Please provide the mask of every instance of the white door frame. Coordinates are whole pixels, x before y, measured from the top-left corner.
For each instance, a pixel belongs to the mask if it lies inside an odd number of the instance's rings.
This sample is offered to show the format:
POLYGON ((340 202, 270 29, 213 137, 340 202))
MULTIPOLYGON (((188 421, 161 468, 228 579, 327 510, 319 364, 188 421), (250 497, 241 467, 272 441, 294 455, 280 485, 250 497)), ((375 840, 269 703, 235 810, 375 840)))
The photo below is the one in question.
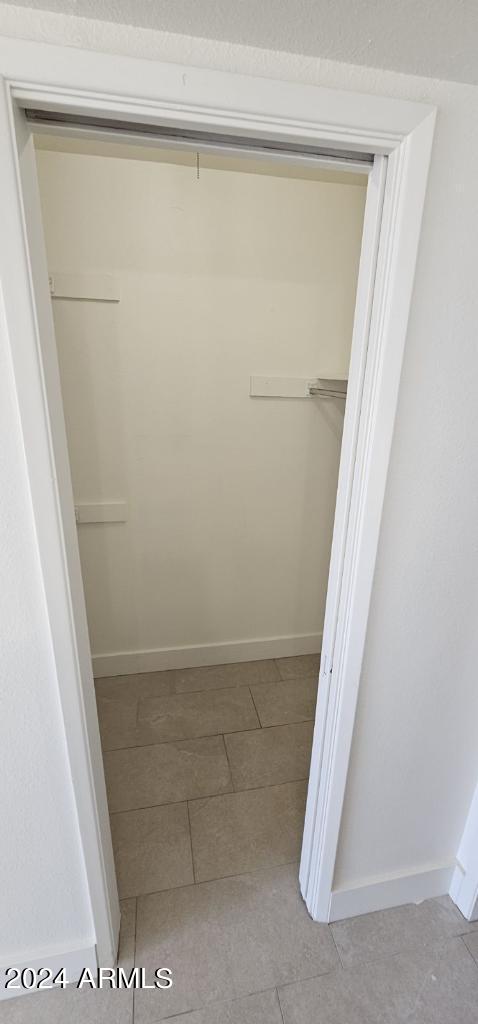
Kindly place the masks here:
POLYGON ((75 796, 100 964, 115 956, 118 926, 118 909, 82 587, 57 362, 40 223, 33 147, 30 132, 16 108, 27 105, 146 123, 163 123, 244 136, 379 155, 370 178, 354 328, 350 382, 345 420, 316 721, 300 876, 302 891, 311 915, 318 920, 329 921, 334 869, 388 465, 436 111, 427 105, 338 91, 14 40, 0 40, 0 73, 3 77, 0 113, 1 154, 0 187, 6 216, 0 254, 0 282, 4 316, 14 371, 36 530, 75 796))
POLYGON ((478 921, 478 784, 472 800, 456 857, 456 866, 454 871, 450 888, 450 896, 456 904, 465 918, 470 921, 478 921))

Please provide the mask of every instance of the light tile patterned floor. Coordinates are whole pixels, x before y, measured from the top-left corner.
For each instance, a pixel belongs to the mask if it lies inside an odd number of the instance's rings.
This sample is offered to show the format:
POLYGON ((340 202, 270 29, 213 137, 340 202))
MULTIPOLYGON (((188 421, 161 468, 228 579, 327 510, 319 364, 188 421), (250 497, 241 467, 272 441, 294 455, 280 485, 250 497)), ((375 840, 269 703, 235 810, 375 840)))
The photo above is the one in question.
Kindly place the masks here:
POLYGON ((97 696, 120 897, 143 896, 168 889, 297 862, 300 852, 317 687, 318 655, 276 661, 265 661, 97 680, 97 696))
POLYGON ((317 684, 318 656, 292 658, 97 680, 97 695, 118 878, 122 902, 120 961, 125 968, 144 967, 150 977, 159 965, 173 969, 174 983, 172 990, 43 992, 0 1003, 0 1024, 131 1024, 157 1024, 167 1018, 185 1024, 405 1024, 478 1024, 478 926, 466 923, 448 897, 365 916, 329 926, 311 922, 300 896, 297 878, 317 684))

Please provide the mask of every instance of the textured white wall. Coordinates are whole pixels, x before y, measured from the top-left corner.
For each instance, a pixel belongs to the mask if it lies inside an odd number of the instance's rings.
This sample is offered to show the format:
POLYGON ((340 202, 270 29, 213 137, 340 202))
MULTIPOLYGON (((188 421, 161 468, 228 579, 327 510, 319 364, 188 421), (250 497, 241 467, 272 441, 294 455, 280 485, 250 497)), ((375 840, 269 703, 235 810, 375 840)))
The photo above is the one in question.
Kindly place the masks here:
MULTIPOLYGON (((475 454, 478 434, 478 376, 476 258, 478 211, 473 165, 478 157, 478 89, 437 83, 427 91, 439 113, 405 356, 369 625, 335 883, 344 887, 377 876, 451 862, 456 852, 478 774, 477 720, 478 608, 478 461, 475 454)), ((382 90, 412 97, 421 94, 420 83, 387 76, 382 90)))
MULTIPOLYGON (((477 580, 478 463, 475 446, 478 427, 476 240, 478 233, 478 204, 475 178, 478 155, 478 90, 474 88, 305 58, 300 56, 100 25, 48 15, 26 21, 9 18, 8 32, 83 46, 303 82, 436 103, 439 113, 399 402, 351 766, 335 883, 345 886, 374 876, 405 872, 448 860, 456 850, 478 775, 476 666, 478 661, 477 580)), ((60 777, 67 771, 63 753, 55 750, 47 771, 39 765, 37 775, 47 788, 52 766, 60 777)), ((65 870, 65 852, 55 839, 48 852, 59 873, 65 870)), ((27 498, 22 491, 14 496, 17 517, 30 524, 27 498)), ((8 833, 24 840, 19 813, 8 817, 8 833)), ((33 639, 32 658, 42 651, 44 641, 40 629, 33 639)), ((9 577, 13 605, 18 602, 18 573, 9 577)), ((28 920, 42 904, 37 894, 30 905, 28 920)), ((12 877, 13 891, 25 884, 19 873, 12 877)), ((15 653, 15 670, 21 678, 21 655, 15 653)), ((16 769, 17 758, 10 745, 7 749, 16 769)), ((63 829, 71 827, 64 814, 63 829)), ((48 727, 48 717, 37 724, 48 727)))
POLYGON ((120 303, 53 301, 75 501, 128 501, 127 522, 78 528, 92 652, 99 655, 288 637, 315 636, 318 644, 323 623, 343 419, 344 402, 249 398, 249 379, 252 374, 300 377, 347 376, 366 184, 348 184, 253 172, 255 164, 204 159, 198 182, 194 153, 184 162, 154 160, 155 150, 132 149, 99 153, 41 152, 36 153, 50 272, 112 273, 119 289, 120 303))
POLYGON ((474 0, 433 0, 433 18, 427 3, 412 3, 413 17, 409 16, 408 7, 393 0, 360 0, 352 6, 348 0, 265 0, 260 5, 254 0, 224 0, 219 4, 214 0, 161 0, 160 4, 145 0, 71 0, 15 0, 13 15, 5 14, 6 24, 28 31, 36 30, 39 25, 47 38, 55 24, 45 12, 75 15, 66 31, 78 45, 82 31, 102 45, 108 37, 111 24, 118 26, 127 46, 129 25, 170 33, 181 33, 278 51, 286 49, 298 53, 402 72, 476 83, 478 75, 477 59, 478 9, 474 0), (92 23, 88 19, 110 23, 104 27, 82 29, 76 22, 92 23))

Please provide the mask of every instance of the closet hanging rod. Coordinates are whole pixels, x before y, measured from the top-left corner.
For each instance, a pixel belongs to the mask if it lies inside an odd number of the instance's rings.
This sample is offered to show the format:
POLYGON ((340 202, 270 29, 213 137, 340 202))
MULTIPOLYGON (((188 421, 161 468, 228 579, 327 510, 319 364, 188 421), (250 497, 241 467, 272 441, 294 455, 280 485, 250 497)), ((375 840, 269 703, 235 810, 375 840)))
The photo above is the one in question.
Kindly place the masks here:
POLYGON ((226 151, 266 157, 330 164, 342 169, 367 174, 373 166, 373 155, 361 152, 333 150, 329 148, 304 144, 291 143, 284 140, 266 139, 215 132, 211 132, 168 125, 119 120, 30 107, 25 107, 24 111, 27 120, 42 131, 59 129, 61 133, 86 137, 87 133, 106 134, 112 139, 116 136, 119 141, 128 137, 130 141, 155 143, 164 147, 209 151, 226 151))

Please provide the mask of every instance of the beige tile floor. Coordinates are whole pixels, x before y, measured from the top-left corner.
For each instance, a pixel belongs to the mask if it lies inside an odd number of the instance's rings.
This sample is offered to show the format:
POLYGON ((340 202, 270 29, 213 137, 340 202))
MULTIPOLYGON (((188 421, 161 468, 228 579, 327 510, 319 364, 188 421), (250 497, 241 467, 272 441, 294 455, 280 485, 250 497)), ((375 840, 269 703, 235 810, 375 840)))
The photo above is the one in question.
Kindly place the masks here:
POLYGON ((122 914, 119 962, 128 969, 135 963, 152 975, 158 966, 170 966, 175 981, 171 990, 41 992, 0 1004, 0 1024, 155 1024, 167 1019, 189 1024, 405 1024, 478 1024, 478 927, 466 923, 447 896, 326 926, 311 922, 299 894, 297 878, 317 683, 318 657, 303 657, 97 680, 97 696, 122 914))
POLYGON ((295 658, 97 680, 96 688, 120 898, 144 897, 150 894, 299 861, 317 687, 318 655, 295 658))

